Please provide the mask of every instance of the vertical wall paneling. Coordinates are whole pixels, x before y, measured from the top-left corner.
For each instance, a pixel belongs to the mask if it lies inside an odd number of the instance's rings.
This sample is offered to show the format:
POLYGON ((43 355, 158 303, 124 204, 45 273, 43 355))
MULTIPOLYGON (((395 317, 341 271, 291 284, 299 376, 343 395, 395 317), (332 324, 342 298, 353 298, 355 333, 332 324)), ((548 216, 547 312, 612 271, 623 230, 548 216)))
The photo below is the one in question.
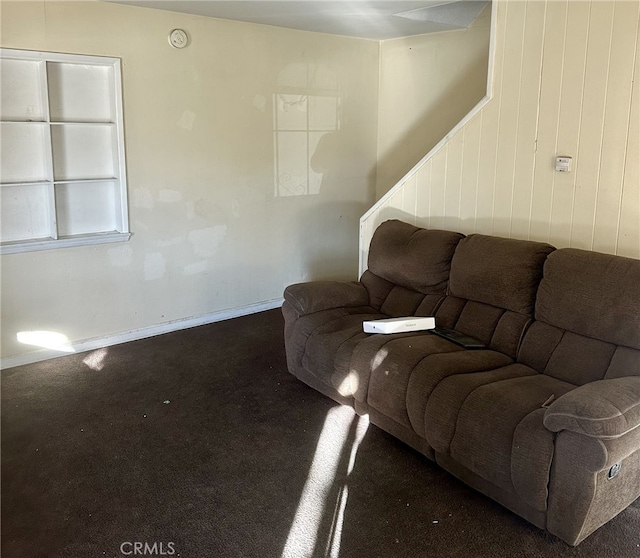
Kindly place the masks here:
POLYGON ((445 190, 447 166, 447 157, 448 145, 435 155, 432 162, 430 192, 430 206, 431 210, 429 215, 428 226, 435 229, 445 229, 444 221, 445 213, 445 190))
POLYGON ((529 229, 531 221, 531 199, 534 188, 536 155, 536 144, 540 114, 540 101, 542 80, 543 52, 547 2, 528 2, 526 6, 525 26, 523 36, 523 48, 521 78, 518 101, 518 131, 515 139, 516 147, 512 203, 509 221, 510 226, 508 235, 523 238, 529 238, 529 229))
POLYGON ((481 119, 481 133, 482 143, 480 147, 480 159, 478 163, 478 186, 476 212, 476 232, 491 233, 493 217, 493 211, 495 194, 496 172, 498 165, 498 123, 500 119, 500 105, 497 99, 493 99, 482 112, 481 119))
POLYGON ((528 2, 507 2, 505 48, 502 72, 503 76, 500 91, 500 115, 498 125, 498 136, 494 203, 492 221, 492 233, 499 236, 509 236, 510 228, 517 147, 519 128, 519 100, 523 77, 530 73, 532 68, 523 68, 525 30, 528 2))
POLYGON ((640 210, 640 178, 640 38, 636 38, 634 75, 629 124, 629 135, 625 163, 623 184, 616 251, 621 255, 640 259, 640 220, 639 216, 640 210))
POLYGON ((403 189, 403 198, 402 211, 405 216, 404 219, 415 224, 417 212, 417 177, 415 174, 409 178, 408 178, 403 189))
POLYGON ((617 148, 628 143, 628 123, 633 75, 633 66, 635 55, 635 44, 629 40, 638 24, 638 2, 621 2, 614 5, 613 22, 609 58, 604 113, 604 125, 601 150, 602 154, 598 186, 596 195, 593 250, 613 253, 616 248, 625 156, 625 150, 617 148))
POLYGON ((413 217, 404 211, 404 204, 406 181, 404 187, 397 190, 392 196, 388 197, 384 204, 380 208, 377 219, 378 223, 379 224, 384 221, 392 219, 397 219, 407 221, 412 221, 413 217))
POLYGON ((606 99, 612 28, 615 4, 606 2, 592 2, 587 45, 587 62, 585 76, 583 108, 581 118, 581 132, 576 164, 576 193, 572 223, 571 246, 589 250, 593 248, 593 242, 595 218, 595 209, 599 175, 602 158, 602 144, 604 125, 604 110, 606 99))
MULTIPOLYGON (((487 81, 487 93, 438 144, 433 147, 407 174, 372 207, 361 217, 360 257, 361 271, 365 270, 363 266, 371 237, 375 228, 369 225, 378 221, 379 217, 379 209, 386 204, 388 198, 395 195, 398 189, 402 189, 407 178, 414 175, 417 179, 416 203, 416 223, 422 226, 431 226, 433 195, 430 185, 435 184, 434 173, 434 160, 441 152, 446 150, 447 142, 453 137, 480 113, 483 108, 492 104, 490 96, 500 82, 495 71, 502 56, 497 46, 498 41, 504 43, 503 37, 504 32, 500 30, 496 23, 499 18, 498 13, 506 11, 506 3, 497 0, 491 3, 491 27, 487 81)), ((435 220, 442 219, 442 215, 435 220)))
POLYGON ((460 232, 471 233, 476 231, 476 211, 478 187, 478 167, 479 163, 480 147, 482 140, 481 134, 482 130, 482 118, 480 117, 470 122, 464 129, 464 147, 463 158, 461 166, 460 189, 461 194, 460 198, 459 215, 461 225, 460 232))
MULTIPOLYGON (((550 240, 550 220, 533 217, 540 215, 549 215, 552 209, 556 177, 555 166, 555 158, 558 153, 557 139, 559 126, 564 62, 564 57, 557 54, 565 51, 566 43, 566 29, 568 4, 548 1, 544 35, 544 46, 539 107, 539 117, 537 129, 535 161, 533 172, 534 177, 528 217, 529 225, 528 237, 550 240)), ((570 193, 573 187, 565 188, 570 193)))
POLYGON ((416 193, 416 207, 417 223, 424 224, 428 223, 428 217, 431 213, 430 198, 430 192, 432 161, 431 159, 416 174, 416 184, 417 188, 416 193))
POLYGON ((407 218, 404 213, 404 201, 405 195, 407 188, 407 182, 412 179, 408 179, 405 183, 403 188, 398 190, 395 196, 390 198, 388 204, 388 211, 386 219, 402 219, 406 220, 407 218))
POLYGON ((438 33, 432 33, 384 41, 380 45, 380 72, 378 104, 378 160, 376 169, 377 197, 384 195, 418 161, 440 141, 485 95, 487 88, 491 8, 488 4, 469 28, 438 33))
POLYGON ((369 218, 365 220, 361 220, 360 225, 359 252, 359 276, 367 267, 368 248, 373 235, 374 225, 374 216, 378 211, 374 211, 369 214, 369 218))
MULTIPOLYGON (((475 232, 549 242, 558 247, 574 247, 640 258, 640 88, 639 51, 640 3, 621 0, 608 2, 560 0, 516 2, 497 0, 494 6, 492 98, 414 169, 417 223, 432 228, 454 228, 466 233, 475 232), (566 173, 555 172, 555 157, 563 155, 573 157, 573 171, 566 173)), ((406 187, 403 207, 409 207, 414 190, 406 187)), ((363 216, 365 222, 376 209, 363 216)))
POLYGON ((447 230, 461 230, 462 225, 460 221, 461 185, 461 175, 463 162, 464 130, 451 139, 447 145, 447 159, 445 183, 444 215, 443 228, 447 230))
POLYGON ((488 234, 492 233, 498 166, 502 162, 498 154, 499 145, 499 124, 501 119, 502 109, 501 99, 504 80, 510 78, 505 75, 505 54, 507 50, 507 27, 504 23, 508 14, 508 2, 497 2, 496 12, 498 16, 494 22, 495 46, 494 81, 493 87, 494 97, 483 111, 483 126, 482 130, 483 142, 481 149, 481 160, 479 166, 479 180, 478 205, 476 213, 476 229, 480 232, 488 234))
MULTIPOLYGON (((571 231, 574 202, 576 193, 577 175, 576 168, 580 163, 577 158, 581 129, 581 120, 585 74, 587 59, 587 44, 591 7, 589 2, 566 2, 567 16, 566 20, 564 49, 557 54, 563 53, 564 64, 561 77, 559 97, 560 104, 557 125, 556 152, 549 151, 549 156, 566 155, 574 157, 574 171, 570 173, 558 173, 553 171, 554 180, 549 221, 549 243, 558 246, 569 246, 571 242, 571 231)), ((552 3, 556 9, 563 3, 552 3)), ((534 206, 533 211, 540 210, 534 206)), ((545 179, 541 175, 540 182, 545 179)))

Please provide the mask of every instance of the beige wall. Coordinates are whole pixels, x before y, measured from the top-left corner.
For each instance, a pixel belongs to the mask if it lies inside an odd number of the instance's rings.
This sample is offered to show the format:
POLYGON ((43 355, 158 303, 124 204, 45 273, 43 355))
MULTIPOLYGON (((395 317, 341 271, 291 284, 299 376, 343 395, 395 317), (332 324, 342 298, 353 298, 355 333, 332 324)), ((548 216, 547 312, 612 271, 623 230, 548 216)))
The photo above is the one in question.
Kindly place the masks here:
MULTIPOLYGON (((2 47, 112 56, 122 58, 126 144, 132 238, 128 243, 63 249, 2 256, 2 357, 13 357, 36 350, 15 340, 18 332, 40 330, 64 334, 72 343, 244 307, 279 299, 288 283, 320 278, 355 278, 357 271, 358 219, 374 201, 375 183, 379 45, 374 42, 97 2, 1 2, 1 41, 2 47), (277 105, 306 98, 333 98, 339 103, 340 129, 324 136, 316 150, 319 134, 310 134, 312 162, 300 154, 301 135, 282 136, 277 140, 281 190, 295 185, 295 173, 312 173, 314 194, 278 196, 274 176, 274 95, 277 105), (171 48, 166 39, 170 29, 186 28, 192 43, 182 51, 171 48)), ((331 103, 320 106, 319 127, 330 131, 331 103)), ((300 117, 301 104, 292 102, 287 107, 300 117)))
POLYGON ((417 163, 482 99, 486 92, 491 16, 490 2, 469 29, 432 34, 385 41, 380 44, 380 87, 378 113, 378 151, 377 198, 381 197, 417 163))
POLYGON ((493 99, 440 149, 377 205, 362 219, 361 266, 366 262, 366 249, 376 225, 389 218, 400 218, 430 227, 545 241, 560 247, 574 247, 640 258, 640 79, 639 2, 530 1, 516 2, 502 0, 498 4, 493 99), (573 156, 573 173, 554 172, 555 156, 573 156))

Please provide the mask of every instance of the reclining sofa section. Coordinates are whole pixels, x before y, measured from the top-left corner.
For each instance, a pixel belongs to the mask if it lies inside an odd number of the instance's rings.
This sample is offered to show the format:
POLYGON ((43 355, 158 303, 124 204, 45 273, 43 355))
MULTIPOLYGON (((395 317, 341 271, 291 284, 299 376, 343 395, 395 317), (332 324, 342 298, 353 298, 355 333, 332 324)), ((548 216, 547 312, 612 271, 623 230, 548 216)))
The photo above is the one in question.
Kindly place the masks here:
POLYGON ((285 340, 288 368, 292 374, 337 402, 353 406, 359 414, 369 414, 371 421, 427 456, 466 483, 573 546, 623 510, 640 495, 640 261, 574 249, 556 249, 544 243, 422 229, 400 221, 387 221, 378 228, 371 242, 368 265, 359 282, 313 282, 288 286, 284 294, 285 340), (457 330, 480 340, 486 347, 468 350, 426 331, 385 335, 363 333, 362 321, 414 315, 435 316, 437 325, 457 330))

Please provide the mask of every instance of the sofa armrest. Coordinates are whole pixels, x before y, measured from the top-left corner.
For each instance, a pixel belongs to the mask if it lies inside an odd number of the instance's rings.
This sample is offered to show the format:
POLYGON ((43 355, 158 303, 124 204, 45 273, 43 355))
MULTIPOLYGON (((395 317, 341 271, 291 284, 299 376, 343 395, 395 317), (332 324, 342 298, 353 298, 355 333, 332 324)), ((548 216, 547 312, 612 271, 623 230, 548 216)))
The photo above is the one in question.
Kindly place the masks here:
POLYGON ((636 428, 619 437, 606 439, 591 437, 565 429, 557 434, 549 480, 547 506, 547 529, 570 544, 575 545, 627 507, 640 496, 640 477, 637 472, 640 461, 640 428, 636 428))
POLYGON ((333 308, 367 306, 369 302, 368 292, 364 286, 358 282, 320 281, 294 284, 287 287, 284 292, 284 298, 300 315, 304 315, 333 308))
POLYGON ((607 439, 618 438, 640 426, 640 376, 631 376, 590 382, 563 395, 547 408, 544 418, 544 426, 553 432, 566 430, 594 438, 607 439))

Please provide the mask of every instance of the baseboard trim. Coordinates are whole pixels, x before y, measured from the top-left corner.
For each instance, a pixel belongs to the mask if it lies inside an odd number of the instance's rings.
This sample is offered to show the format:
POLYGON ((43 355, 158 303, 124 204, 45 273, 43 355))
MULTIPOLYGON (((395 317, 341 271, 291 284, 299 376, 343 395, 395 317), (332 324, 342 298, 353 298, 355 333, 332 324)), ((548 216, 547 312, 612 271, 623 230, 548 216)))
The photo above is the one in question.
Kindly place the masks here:
POLYGON ((108 336, 76 341, 63 350, 41 349, 19 355, 7 357, 0 359, 0 368, 5 369, 59 357, 74 353, 78 353, 97 349, 189 328, 227 320, 277 308, 282 305, 284 299, 280 298, 215 312, 199 316, 174 320, 142 328, 127 331, 108 336))

